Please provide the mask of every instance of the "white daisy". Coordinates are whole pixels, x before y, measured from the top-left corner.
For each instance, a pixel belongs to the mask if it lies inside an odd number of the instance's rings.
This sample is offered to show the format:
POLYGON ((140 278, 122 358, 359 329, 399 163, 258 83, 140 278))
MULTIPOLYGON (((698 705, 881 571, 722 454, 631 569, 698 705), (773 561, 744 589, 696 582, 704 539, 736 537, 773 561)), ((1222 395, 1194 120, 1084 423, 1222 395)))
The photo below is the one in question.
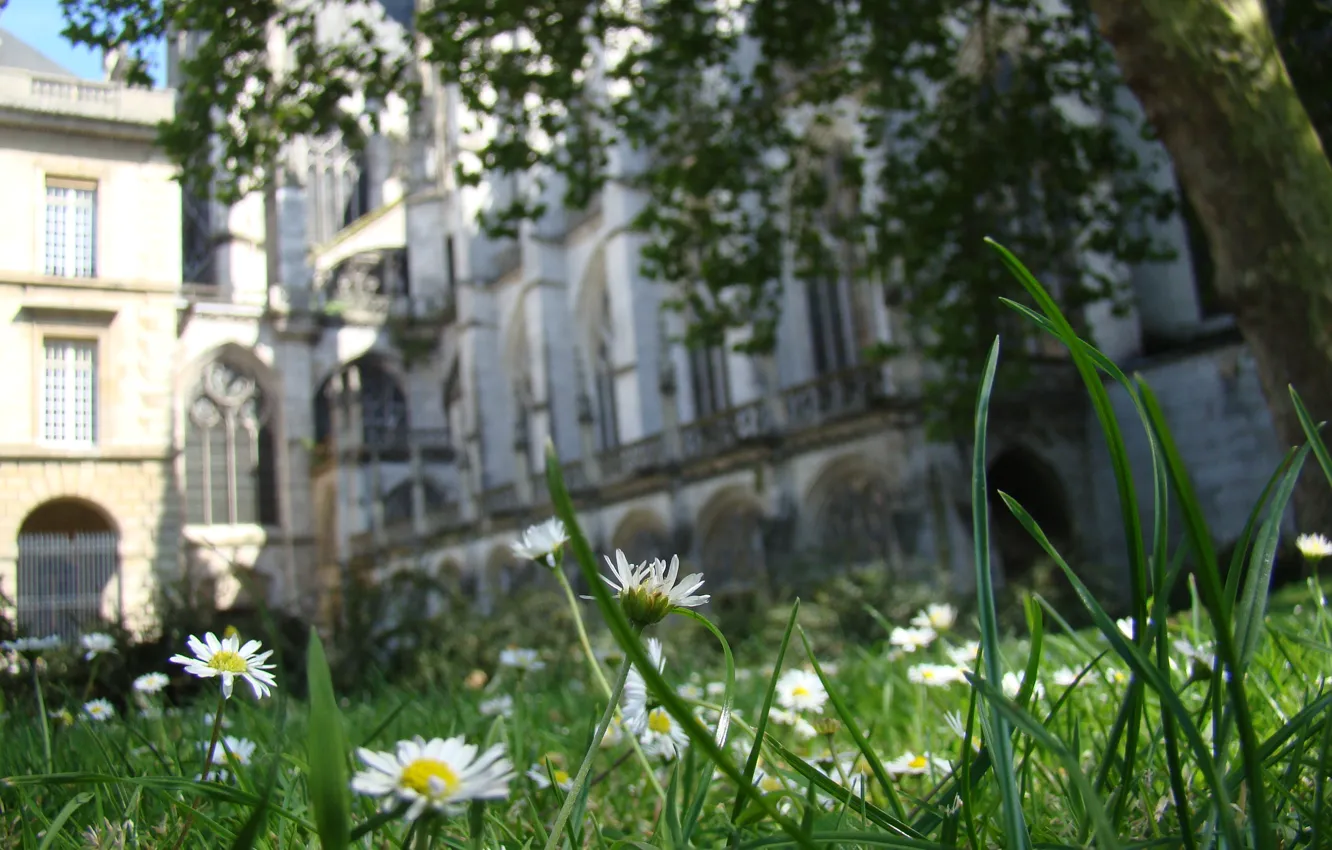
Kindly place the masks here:
MULTIPOLYGON (((1015 699, 1020 691, 1025 677, 1019 677, 1015 672, 1008 672, 1004 674, 1001 683, 1001 689, 1005 696, 1010 699, 1015 699)), ((1033 688, 1033 697, 1039 699, 1044 693, 1043 687, 1038 681, 1033 688)))
POLYGON ((1052 675, 1052 681, 1056 686, 1067 687, 1086 682, 1086 679, 1079 679, 1079 671, 1067 667, 1063 667, 1054 671, 1052 675))
POLYGON ((813 672, 794 668, 786 671, 776 682, 776 695, 778 704, 785 709, 793 711, 807 711, 820 712, 829 697, 819 677, 813 672))
POLYGON ((511 716, 513 707, 513 698, 509 695, 504 695, 486 700, 480 703, 479 708, 481 714, 485 716, 500 716, 507 717, 511 716))
POLYGON ((436 738, 428 741, 417 735, 414 739, 399 741, 395 753, 358 748, 357 755, 367 769, 358 772, 351 780, 351 788, 355 793, 382 798, 387 806, 402 801, 410 804, 406 816, 414 821, 430 808, 450 815, 460 812, 465 801, 502 799, 508 796, 508 784, 514 777, 511 763, 504 757, 504 746, 498 743, 479 755, 476 746, 467 743, 462 736, 446 739, 436 738))
POLYGON ((544 669, 545 663, 540 660, 538 651, 534 649, 510 647, 500 651, 499 660, 499 665, 527 671, 535 671, 544 669))
POLYGON ((797 715, 792 725, 795 736, 800 740, 809 740, 817 736, 817 729, 808 721, 804 718, 797 715))
POLYGON ((929 646, 937 637, 937 633, 931 628, 915 627, 911 628, 895 627, 891 632, 889 640, 890 644, 906 652, 911 652, 929 646))
POLYGON ((947 604, 938 604, 932 603, 915 615, 911 621, 911 625, 921 628, 928 629, 938 632, 946 631, 952 628, 956 621, 957 611, 954 606, 947 604))
POLYGON ((85 660, 90 661, 100 654, 115 652, 115 640, 111 635, 101 632, 93 632, 81 636, 81 645, 86 651, 85 660))
MULTIPOLYGON (((636 666, 631 666, 627 676, 623 692, 622 713, 624 726, 634 735, 641 736, 646 732, 649 712, 652 707, 646 682, 636 666)), ((661 641, 651 636, 645 642, 647 653, 659 674, 664 670, 665 661, 661 641)))
MULTIPOLYGON (((227 735, 222 737, 214 753, 214 763, 229 762, 234 765, 249 766, 252 762, 254 753, 257 747, 256 743, 248 739, 227 735)), ((200 747, 206 751, 208 746, 208 741, 200 741, 200 747)))
POLYGON ((771 773, 762 766, 756 766, 753 778, 753 784, 764 793, 771 793, 785 790, 786 786, 781 776, 775 773, 771 773))
POLYGON ((104 699, 97 699, 85 703, 83 707, 83 713, 87 718, 97 721, 106 721, 115 717, 116 712, 113 705, 108 701, 104 699))
POLYGON ((724 696, 726 689, 726 684, 723 682, 708 682, 705 687, 705 692, 708 697, 716 698, 724 696))
POLYGON ((948 769, 947 763, 935 758, 929 753, 918 754, 908 751, 900 757, 884 763, 884 770, 891 775, 919 775, 935 771, 948 769))
POLYGON ((169 683, 169 677, 163 673, 157 672, 152 672, 140 676, 135 679, 133 683, 133 689, 141 693, 150 694, 154 694, 163 690, 169 683))
POLYGON ((1215 655, 1212 643, 1199 646, 1194 645, 1186 639, 1180 638, 1172 642, 1173 648, 1184 657, 1204 666, 1211 667, 1215 666, 1215 655))
POLYGON ((611 570, 611 577, 602 576, 603 580, 614 590, 628 619, 638 625, 652 625, 663 619, 673 609, 679 607, 698 607, 708 602, 711 596, 694 593, 705 583, 700 572, 679 577, 679 557, 673 555, 669 564, 659 559, 635 565, 628 561, 621 550, 616 550, 615 562, 606 556, 607 563, 611 570))
POLYGON ((948 647, 945 652, 949 659, 957 666, 969 669, 973 666, 979 657, 980 645, 978 641, 969 641, 960 647, 948 647))
POLYGON ((682 753, 689 743, 688 735, 681 725, 663 707, 655 707, 648 712, 646 720, 646 731, 639 736, 644 752, 650 755, 657 755, 669 760, 682 753))
POLYGON ((684 683, 677 687, 677 694, 686 700, 693 701, 697 701, 703 698, 703 691, 697 684, 691 683, 684 683))
POLYGON ((572 784, 572 777, 564 770, 552 764, 546 765, 537 763, 528 771, 527 776, 536 784, 539 789, 545 789, 551 786, 553 777, 555 785, 561 790, 567 792, 572 784))
POLYGON ((557 554, 569 539, 565 526, 559 518, 550 518, 544 522, 530 527, 524 531, 519 540, 511 544, 511 551, 519 558, 540 562, 553 569, 557 566, 557 554))
POLYGON ((265 663, 273 651, 256 652, 262 646, 259 640, 251 640, 242 645, 238 636, 230 636, 220 640, 210 631, 203 640, 191 635, 187 642, 195 657, 176 655, 171 658, 171 662, 184 665, 187 673, 203 678, 221 677, 223 697, 229 699, 232 695, 235 677, 239 676, 248 682, 257 698, 268 696, 276 685, 273 674, 267 671, 274 669, 274 665, 265 663))
POLYGON ((619 716, 614 716, 603 737, 600 744, 600 749, 610 749, 616 746, 623 740, 624 734, 624 730, 622 722, 619 716))
POLYGON ((955 666, 925 663, 912 666, 908 670, 908 680, 913 683, 931 686, 945 686, 966 681, 963 668, 955 666))
POLYGON ((1320 560, 1332 554, 1332 540, 1321 534, 1306 534, 1298 535, 1296 542, 1296 546, 1304 557, 1309 560, 1320 560))

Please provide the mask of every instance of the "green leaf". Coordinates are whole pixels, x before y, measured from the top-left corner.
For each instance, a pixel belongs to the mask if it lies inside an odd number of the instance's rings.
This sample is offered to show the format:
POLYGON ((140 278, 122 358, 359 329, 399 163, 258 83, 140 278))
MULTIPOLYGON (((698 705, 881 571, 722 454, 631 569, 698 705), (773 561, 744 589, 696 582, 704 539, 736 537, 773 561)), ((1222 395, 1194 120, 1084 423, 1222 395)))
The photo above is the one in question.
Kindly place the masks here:
POLYGON ((65 804, 47 828, 38 850, 48 850, 61 831, 65 824, 78 809, 93 799, 95 795, 90 792, 81 792, 65 804))
MULTIPOLYGON (((983 372, 976 405, 972 476, 973 537, 978 607, 981 636, 981 653, 987 676, 996 683, 1002 680, 998 626, 991 561, 987 473, 987 435, 990 400, 995 378, 1001 342, 996 336, 983 372)), ((1004 717, 994 712, 990 718, 991 733, 987 740, 996 779, 999 785, 1004 833, 1007 848, 1022 850, 1030 845, 1030 837, 1027 832, 1015 768, 1010 728, 1004 717)))
POLYGON ((350 813, 349 784, 346 736, 333 688, 330 670, 318 632, 311 627, 307 656, 307 674, 310 704, 307 759, 308 763, 307 781, 318 835, 324 850, 345 850, 349 844, 350 813))

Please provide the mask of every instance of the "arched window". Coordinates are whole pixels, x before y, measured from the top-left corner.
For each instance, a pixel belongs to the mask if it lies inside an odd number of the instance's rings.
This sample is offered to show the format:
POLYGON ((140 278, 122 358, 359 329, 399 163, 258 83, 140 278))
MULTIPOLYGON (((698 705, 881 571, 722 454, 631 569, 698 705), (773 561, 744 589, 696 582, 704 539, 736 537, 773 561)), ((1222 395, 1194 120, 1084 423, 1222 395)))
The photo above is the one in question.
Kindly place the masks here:
POLYGON ((833 483, 820 512, 819 532, 821 555, 831 566, 863 566, 877 562, 887 566, 893 563, 894 516, 888 488, 878 476, 847 470, 847 475, 833 483))
POLYGON ((806 281, 805 290, 813 353, 813 369, 817 376, 849 368, 856 363, 858 350, 869 333, 866 323, 869 311, 857 310, 852 285, 855 279, 854 256, 854 241, 849 239, 848 228, 855 227, 860 205, 860 194, 853 180, 846 179, 846 153, 839 149, 829 157, 823 177, 827 200, 815 219, 833 253, 833 262, 822 264, 818 275, 806 281))
POLYGON ((189 406, 185 445, 187 515, 191 523, 208 525, 247 524, 277 525, 278 521, 275 453, 270 405, 255 379, 222 359, 207 364, 189 406))
POLYGON ((619 443, 615 366, 613 360, 614 353, 615 333, 610 306, 609 288, 603 288, 597 324, 594 328, 595 360, 593 374, 598 415, 597 421, 601 448, 606 449, 619 443))
POLYGON ((727 508, 710 523, 701 545, 701 569, 715 584, 718 590, 736 587, 752 587, 764 578, 766 569, 761 512, 755 504, 741 504, 727 508))
POLYGON ((407 408, 405 396, 394 378, 376 357, 363 357, 349 367, 359 369, 360 389, 359 401, 364 442, 368 445, 406 445, 408 427, 407 408))

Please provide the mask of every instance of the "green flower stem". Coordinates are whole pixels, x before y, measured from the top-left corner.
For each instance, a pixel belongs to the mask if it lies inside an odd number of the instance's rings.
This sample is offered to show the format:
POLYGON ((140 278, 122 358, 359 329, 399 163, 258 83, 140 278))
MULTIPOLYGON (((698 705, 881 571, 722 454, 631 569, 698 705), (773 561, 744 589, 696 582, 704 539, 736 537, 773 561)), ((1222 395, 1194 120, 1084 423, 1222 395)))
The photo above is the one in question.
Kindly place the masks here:
MULTIPOLYGON (((206 783, 212 766, 215 752, 220 736, 225 708, 227 701, 226 696, 220 694, 218 706, 214 716, 211 733, 200 781, 206 783)), ((200 798, 196 797, 179 837, 172 850, 179 850, 189 833, 193 823, 195 813, 201 804, 200 798)))
POLYGON ((612 690, 602 671, 591 646, 583 621, 576 596, 562 567, 556 567, 553 571, 567 599, 574 621, 581 646, 594 675, 600 686, 603 696, 610 700, 612 694, 612 690))
POLYGON ((83 696, 83 702, 87 702, 90 698, 95 681, 95 676, 97 667, 101 659, 101 655, 97 654, 90 660, 89 673, 83 696))
POLYGON ((52 748, 48 717, 41 685, 38 664, 39 657, 33 656, 30 661, 33 678, 33 682, 38 712, 38 719, 42 736, 46 773, 54 773, 52 748))
POLYGON ((566 796, 550 834, 544 850, 554 850, 561 845, 563 838, 563 831, 567 823, 587 781, 593 763, 599 751, 601 742, 613 718, 625 685, 631 665, 630 659, 626 656, 620 666, 610 699, 594 733, 592 740, 566 796))
MULTIPOLYGON (((612 698, 612 689, 605 677, 588 638, 577 599, 563 569, 562 556, 553 569, 559 583, 564 592, 572 614, 581 646, 596 679, 600 685, 603 695, 614 704, 618 702, 618 698, 612 698)), ((650 786, 660 799, 665 800, 665 792, 657 778, 651 764, 636 738, 630 734, 629 743, 643 768, 650 786)))

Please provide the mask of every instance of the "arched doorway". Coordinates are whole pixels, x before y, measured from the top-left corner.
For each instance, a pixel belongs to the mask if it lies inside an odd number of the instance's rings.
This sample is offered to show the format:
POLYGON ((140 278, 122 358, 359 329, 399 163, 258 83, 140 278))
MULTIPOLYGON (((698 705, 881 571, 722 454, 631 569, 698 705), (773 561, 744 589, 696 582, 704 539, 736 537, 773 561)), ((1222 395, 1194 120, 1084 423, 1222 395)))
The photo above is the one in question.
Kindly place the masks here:
POLYGON ((58 634, 70 637, 107 619, 118 620, 122 613, 120 599, 116 599, 109 613, 102 597, 119 572, 118 535, 107 515, 98 507, 80 499, 58 499, 39 506, 22 523, 18 536, 17 592, 16 605, 19 632, 32 635, 58 634))
POLYGON ((1027 448, 1015 447, 1002 452, 992 461, 988 473, 989 495, 993 543, 999 552, 1005 579, 1009 581, 1021 580, 1029 576, 1034 566, 1047 555, 998 496, 1000 490, 1018 502, 1040 527, 1057 550, 1067 558, 1071 555, 1069 549, 1073 536, 1073 526, 1063 486, 1058 476, 1048 463, 1027 448))

